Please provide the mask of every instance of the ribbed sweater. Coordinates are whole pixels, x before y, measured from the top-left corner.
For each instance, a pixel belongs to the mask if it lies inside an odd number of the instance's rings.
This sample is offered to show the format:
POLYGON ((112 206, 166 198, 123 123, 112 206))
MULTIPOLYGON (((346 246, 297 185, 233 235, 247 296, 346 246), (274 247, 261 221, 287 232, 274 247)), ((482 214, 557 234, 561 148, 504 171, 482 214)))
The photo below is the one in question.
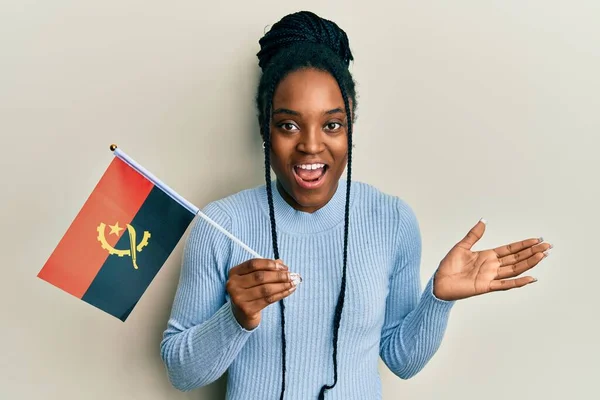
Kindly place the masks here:
MULTIPOLYGON (((433 293, 433 276, 428 280, 423 291, 420 279, 421 239, 418 222, 412 208, 401 198, 384 193, 368 184, 352 181, 351 190, 346 296, 339 333, 338 352, 338 382, 335 388, 326 392, 326 399, 382 399, 382 390, 378 367, 380 357, 393 373, 404 380, 421 371, 440 346, 454 302, 439 300, 433 293)), ((226 287, 229 269, 254 257, 240 246, 198 216, 193 223, 185 243, 181 273, 170 316, 160 349, 170 382, 177 389, 185 391, 210 384, 227 372, 227 400, 279 399, 281 387, 281 325, 279 304, 275 303, 263 310, 259 326, 250 331, 243 328, 234 317, 226 287)), ((341 179, 333 198, 323 207, 312 214, 295 210, 281 197, 273 182, 273 195, 280 257, 292 272, 300 273, 303 280, 295 292, 285 299, 286 369, 285 399, 316 399, 322 385, 333 383, 332 343, 334 311, 341 285, 343 254, 345 197, 347 182, 341 179)), ((203 212, 265 258, 273 258, 271 231, 266 191, 264 184, 209 203, 203 212)))

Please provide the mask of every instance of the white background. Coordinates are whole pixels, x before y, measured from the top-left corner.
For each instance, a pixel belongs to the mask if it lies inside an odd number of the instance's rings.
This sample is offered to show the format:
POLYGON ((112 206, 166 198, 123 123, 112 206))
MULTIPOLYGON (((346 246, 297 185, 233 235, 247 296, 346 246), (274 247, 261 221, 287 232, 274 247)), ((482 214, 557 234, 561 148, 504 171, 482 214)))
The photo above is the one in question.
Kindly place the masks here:
POLYGON ((2 270, 0 297, 2 360, 0 364, 0 399, 222 399, 224 381, 184 394, 170 387, 158 352, 179 275, 182 240, 125 324, 35 277, 112 159, 108 146, 114 143, 197 206, 263 182, 263 165, 254 100, 259 71, 255 54, 265 28, 290 12, 306 8, 338 23, 348 33, 356 61, 352 66, 359 95, 354 177, 407 200, 418 215, 423 237, 422 279, 425 283, 443 256, 482 216, 490 223, 478 250, 541 235, 555 245, 551 255, 532 274, 540 281, 524 289, 463 300, 454 307, 443 346, 422 372, 408 381, 399 380, 381 364, 385 399, 597 399, 599 339, 597 286, 600 279, 596 242, 599 220, 600 78, 600 1, 367 1, 230 1, 224 2, 107 0, 94 2, 5 0, 0 3, 0 132, 3 146, 0 199, 2 270))

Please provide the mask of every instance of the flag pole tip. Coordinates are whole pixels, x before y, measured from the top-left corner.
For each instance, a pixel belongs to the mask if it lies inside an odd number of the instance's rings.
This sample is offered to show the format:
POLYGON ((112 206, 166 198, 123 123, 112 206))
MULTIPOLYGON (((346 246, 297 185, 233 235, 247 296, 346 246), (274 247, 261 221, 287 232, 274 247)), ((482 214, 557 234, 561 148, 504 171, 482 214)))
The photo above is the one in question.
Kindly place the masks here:
POLYGON ((110 145, 110 150, 114 152, 117 147, 117 145, 113 143, 113 144, 110 145))

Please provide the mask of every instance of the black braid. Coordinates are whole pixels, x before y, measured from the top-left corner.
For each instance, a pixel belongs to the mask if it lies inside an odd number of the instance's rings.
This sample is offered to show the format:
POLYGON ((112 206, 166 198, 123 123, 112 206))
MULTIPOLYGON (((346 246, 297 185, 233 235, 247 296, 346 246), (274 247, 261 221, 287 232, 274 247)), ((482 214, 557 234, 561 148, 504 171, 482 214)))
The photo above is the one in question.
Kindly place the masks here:
MULTIPOLYGON (((276 223, 274 211, 271 177, 270 155, 271 151, 270 124, 270 118, 265 118, 262 124, 262 134, 264 141, 265 176, 267 196, 268 200, 271 228, 273 250, 275 259, 280 259, 277 240, 276 227, 276 223)), ((281 327, 282 345, 282 384, 280 400, 283 400, 284 396, 286 379, 286 348, 285 325, 285 306, 282 298, 279 302, 280 306, 281 327)), ((273 95, 276 84, 275 79, 266 94, 267 101, 265 103, 265 115, 270 115, 271 113, 273 95)))
MULTIPOLYGON (((350 196, 352 163, 352 132, 353 120, 356 116, 356 100, 355 85, 348 68, 349 62, 353 60, 346 33, 334 23, 309 12, 299 12, 285 17, 274 25, 271 29, 260 41, 261 49, 258 54, 259 64, 263 71, 258 88, 257 102, 261 132, 264 141, 265 161, 265 176, 274 255, 276 259, 280 258, 278 249, 271 179, 271 137, 270 133, 272 100, 277 85, 288 73, 305 68, 313 68, 331 73, 338 83, 344 102, 347 119, 347 129, 348 151, 344 238, 342 279, 333 321, 333 349, 334 381, 333 385, 325 385, 320 389, 319 400, 324 399, 325 391, 334 388, 338 380, 338 345, 339 331, 346 292, 346 286, 350 196)), ((282 347, 282 384, 280 400, 283 400, 286 383, 286 363, 285 304, 280 300, 282 347)))
POLYGON ((353 59, 349 46, 349 41, 346 33, 333 22, 322 18, 311 12, 303 11, 288 15, 273 25, 270 31, 265 34, 260 40, 261 49, 256 56, 259 58, 259 66, 264 70, 276 54, 283 48, 299 42, 307 42, 324 44, 336 54, 347 67, 353 59))
POLYGON ((352 118, 348 96, 340 78, 336 73, 333 73, 342 93, 347 117, 347 131, 348 151, 347 174, 347 183, 345 213, 344 236, 343 263, 343 269, 341 287, 335 311, 334 320, 333 347, 334 381, 333 385, 323 385, 319 394, 319 400, 324 400, 325 390, 330 390, 336 386, 338 379, 338 365, 337 361, 338 335, 345 298, 346 286, 347 256, 349 229, 349 214, 350 196, 351 182, 352 160, 352 118))

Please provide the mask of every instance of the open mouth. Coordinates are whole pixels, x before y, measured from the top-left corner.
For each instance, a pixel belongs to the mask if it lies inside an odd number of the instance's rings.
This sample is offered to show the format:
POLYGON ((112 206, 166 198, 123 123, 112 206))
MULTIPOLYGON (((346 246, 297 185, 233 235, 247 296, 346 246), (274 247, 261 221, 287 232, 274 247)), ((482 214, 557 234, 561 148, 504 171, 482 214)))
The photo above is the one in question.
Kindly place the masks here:
POLYGON ((324 182, 324 178, 328 170, 328 165, 320 163, 316 163, 314 164, 303 164, 295 165, 293 169, 295 178, 298 185, 305 189, 314 189, 320 186, 324 182))

